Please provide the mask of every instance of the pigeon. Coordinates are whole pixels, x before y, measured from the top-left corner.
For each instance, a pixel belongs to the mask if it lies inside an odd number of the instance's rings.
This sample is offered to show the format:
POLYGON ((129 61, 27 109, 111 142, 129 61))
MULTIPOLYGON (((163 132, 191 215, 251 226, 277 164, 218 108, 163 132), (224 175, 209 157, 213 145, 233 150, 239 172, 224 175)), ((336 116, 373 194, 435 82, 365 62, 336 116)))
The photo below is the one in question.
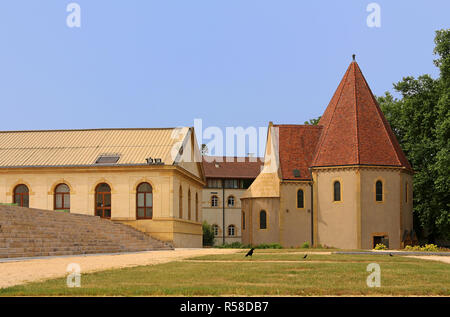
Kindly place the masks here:
POLYGON ((245 257, 249 256, 252 257, 254 249, 255 248, 251 248, 245 256, 245 257))
POLYGON ((304 259, 306 259, 308 255, 306 253, 303 258, 304 259))

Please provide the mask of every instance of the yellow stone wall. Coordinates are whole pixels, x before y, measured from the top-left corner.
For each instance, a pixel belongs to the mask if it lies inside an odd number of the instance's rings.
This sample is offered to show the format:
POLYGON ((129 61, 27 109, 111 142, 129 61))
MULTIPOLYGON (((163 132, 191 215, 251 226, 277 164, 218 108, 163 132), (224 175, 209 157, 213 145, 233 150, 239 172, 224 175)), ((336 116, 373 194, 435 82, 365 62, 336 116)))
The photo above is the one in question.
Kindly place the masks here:
POLYGON ((321 170, 317 172, 315 197, 317 206, 315 206, 314 210, 316 222, 315 231, 315 244, 319 244, 339 248, 354 249, 358 248, 357 235, 357 208, 359 196, 359 185, 357 176, 355 170, 342 168, 331 168, 321 170), (341 202, 333 202, 333 183, 337 180, 341 181, 341 202))
POLYGON ((300 247, 304 242, 308 242, 311 246, 311 187, 308 182, 282 182, 280 188, 281 192, 280 207, 280 243, 286 247, 300 247), (299 189, 303 189, 304 199, 304 208, 297 208, 297 192, 299 189))
POLYGON ((201 179, 177 167, 171 166, 145 166, 143 167, 70 168, 50 168, 28 169, 0 170, 0 202, 12 204, 14 187, 19 184, 26 184, 30 191, 30 208, 36 208, 53 210, 54 192, 55 186, 61 183, 67 184, 71 190, 71 213, 94 215, 95 195, 95 189, 98 184, 104 182, 110 184, 112 196, 112 203, 111 220, 128 222, 156 237, 166 241, 172 242, 177 246, 201 247, 202 231, 201 227, 202 213, 201 201, 203 184, 201 179), (153 189, 153 220, 136 220, 136 186, 142 182, 147 182, 151 184, 153 189), (183 219, 179 219, 179 191, 180 185, 183 189, 183 219), (187 196, 189 189, 191 193, 191 219, 188 219, 188 200, 187 196), (195 219, 195 197, 198 193, 198 220, 195 219))

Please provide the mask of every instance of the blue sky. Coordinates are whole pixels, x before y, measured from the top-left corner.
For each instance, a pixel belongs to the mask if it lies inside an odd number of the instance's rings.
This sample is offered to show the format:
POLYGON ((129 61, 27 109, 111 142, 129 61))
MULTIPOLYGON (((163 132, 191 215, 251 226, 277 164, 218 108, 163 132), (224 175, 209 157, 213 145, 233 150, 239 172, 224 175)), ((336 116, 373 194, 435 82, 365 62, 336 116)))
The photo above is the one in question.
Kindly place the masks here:
POLYGON ((237 0, 82 0, 74 1, 56 0, 2 0, 0 4, 0 80, 1 130, 193 126, 193 118, 202 118, 204 126, 267 126, 268 122, 302 124, 306 119, 321 116, 354 54, 374 93, 379 95, 392 88, 392 84, 407 76, 428 73, 435 77, 438 73, 432 62, 434 30, 450 27, 450 1, 376 1, 381 7, 381 28, 369 28, 366 24, 368 1, 237 0), (66 5, 76 1, 81 8, 81 28, 69 28, 66 24, 66 5))

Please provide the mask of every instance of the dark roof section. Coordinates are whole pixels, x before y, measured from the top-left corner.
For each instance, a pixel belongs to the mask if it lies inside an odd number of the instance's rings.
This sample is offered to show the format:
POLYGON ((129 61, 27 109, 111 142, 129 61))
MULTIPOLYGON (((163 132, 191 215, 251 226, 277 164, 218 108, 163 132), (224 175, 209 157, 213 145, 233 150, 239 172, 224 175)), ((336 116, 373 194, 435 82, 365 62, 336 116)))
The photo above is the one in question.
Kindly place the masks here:
POLYGON ((274 125, 274 127, 279 129, 279 156, 282 178, 285 180, 310 180, 311 176, 308 168, 310 167, 313 159, 318 141, 323 127, 315 125, 274 125), (296 178, 297 172, 293 173, 296 169, 300 172, 300 176, 296 178))
POLYGON ((210 156, 206 157, 203 157, 203 166, 206 178, 238 178, 253 179, 257 177, 261 171, 264 164, 262 158, 256 157, 251 158, 249 157, 215 157, 210 156))
POLYGON ((318 124, 324 127, 312 166, 318 167, 325 166, 366 165, 397 166, 412 170, 410 165, 371 91, 357 63, 353 61, 348 68, 328 106, 318 124))

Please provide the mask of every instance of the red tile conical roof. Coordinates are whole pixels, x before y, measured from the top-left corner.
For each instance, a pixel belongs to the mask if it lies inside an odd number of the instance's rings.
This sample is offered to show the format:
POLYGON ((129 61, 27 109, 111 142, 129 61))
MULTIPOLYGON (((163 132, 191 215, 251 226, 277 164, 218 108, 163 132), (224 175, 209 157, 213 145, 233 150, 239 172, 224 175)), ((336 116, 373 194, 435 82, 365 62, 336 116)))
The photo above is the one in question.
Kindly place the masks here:
POLYGON ((410 165, 371 91, 357 63, 353 61, 347 70, 319 123, 323 128, 312 166, 375 165, 404 167, 412 171, 410 165))

